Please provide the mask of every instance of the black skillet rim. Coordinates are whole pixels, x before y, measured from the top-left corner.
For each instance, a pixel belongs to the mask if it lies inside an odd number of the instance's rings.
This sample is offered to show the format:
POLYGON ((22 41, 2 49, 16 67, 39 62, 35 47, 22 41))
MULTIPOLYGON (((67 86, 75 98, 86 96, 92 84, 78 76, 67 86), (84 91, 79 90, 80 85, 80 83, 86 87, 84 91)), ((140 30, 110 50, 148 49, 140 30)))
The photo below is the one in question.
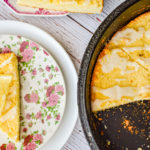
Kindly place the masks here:
POLYGON ((86 84, 87 74, 91 60, 92 56, 99 41, 105 31, 110 25, 113 21, 114 20, 128 8, 140 0, 127 0, 121 4, 108 16, 98 28, 91 39, 87 47, 82 60, 79 73, 78 86, 78 99, 79 113, 82 126, 84 133, 89 144, 92 150, 99 150, 99 149, 93 137, 90 126, 88 120, 87 111, 85 101, 86 97, 85 94, 86 84))

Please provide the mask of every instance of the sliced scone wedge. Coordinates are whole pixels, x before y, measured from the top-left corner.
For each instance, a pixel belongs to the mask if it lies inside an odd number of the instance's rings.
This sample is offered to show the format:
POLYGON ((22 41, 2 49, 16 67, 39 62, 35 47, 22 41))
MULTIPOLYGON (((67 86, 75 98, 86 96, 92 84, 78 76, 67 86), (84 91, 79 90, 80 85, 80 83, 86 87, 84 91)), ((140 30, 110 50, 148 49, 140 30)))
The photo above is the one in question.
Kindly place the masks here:
POLYGON ((150 98, 150 79, 147 70, 140 65, 134 61, 124 52, 120 49, 116 49, 110 50, 106 48, 101 52, 101 53, 97 61, 93 74, 92 82, 91 83, 91 87, 92 111, 94 112, 103 110, 122 105, 136 101, 141 100, 145 100, 150 98))
POLYGON ((115 34, 111 40, 108 45, 110 50, 111 49, 118 48, 122 50, 129 55, 131 59, 136 62, 150 72, 150 12, 149 12, 140 16, 133 20, 119 31, 115 34))
POLYGON ((71 12, 86 13, 98 13, 98 14, 102 11, 103 5, 103 0, 17 0, 17 4, 24 6, 28 6, 30 7, 41 8, 50 10, 63 11, 71 12))
POLYGON ((13 53, 6 53, 4 54, 0 54, 0 74, 8 75, 12 77, 11 83, 10 83, 6 99, 5 104, 3 108, 2 112, 0 116, 0 130, 6 134, 7 134, 9 138, 10 138, 14 141, 17 142, 19 141, 20 123, 20 94, 19 80, 18 67, 18 63, 17 56, 13 53))

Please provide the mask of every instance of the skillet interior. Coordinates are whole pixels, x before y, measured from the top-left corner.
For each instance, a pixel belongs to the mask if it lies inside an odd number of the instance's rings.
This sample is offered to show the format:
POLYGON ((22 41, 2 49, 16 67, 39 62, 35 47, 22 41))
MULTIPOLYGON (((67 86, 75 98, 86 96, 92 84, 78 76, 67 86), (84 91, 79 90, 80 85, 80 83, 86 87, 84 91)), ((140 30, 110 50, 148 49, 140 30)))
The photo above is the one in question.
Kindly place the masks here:
POLYGON ((150 107, 149 101, 134 103, 122 106, 112 109, 108 111, 100 112, 97 113, 97 117, 102 118, 102 121, 95 118, 93 113, 91 112, 90 93, 90 87, 91 77, 97 58, 104 47, 109 40, 110 40, 114 33, 124 26, 130 21, 136 17, 150 10, 150 0, 128 0, 122 4, 115 10, 110 14, 97 30, 91 40, 87 48, 82 61, 79 78, 78 85, 78 100, 80 115, 81 120, 84 131, 91 147, 91 149, 96 150, 100 149, 101 150, 120 150, 128 148, 130 150, 135 150, 142 147, 143 150, 148 150, 148 143, 150 143, 150 139, 146 143, 146 139, 150 134, 150 129, 148 129, 149 124, 148 126, 147 122, 150 121, 148 118, 144 118, 145 114, 144 115, 143 110, 145 110, 148 117, 150 117, 148 112, 150 107), (145 135, 140 139, 141 135, 132 136, 132 134, 129 135, 123 128, 121 128, 122 124, 120 118, 124 117, 127 116, 126 121, 128 117, 135 122, 139 129, 139 130, 146 129, 148 130, 141 132, 139 132, 145 135), (120 108, 124 108, 124 113, 120 112, 120 108), (117 131, 121 129, 121 134, 117 135, 117 131), (107 130, 105 130, 105 126, 107 123, 107 130), (136 112, 138 115, 131 115, 136 112), (142 121, 146 123, 141 124, 139 123, 142 121), (135 107, 134 112, 132 111, 135 107), (145 144, 146 146, 142 145, 145 144))

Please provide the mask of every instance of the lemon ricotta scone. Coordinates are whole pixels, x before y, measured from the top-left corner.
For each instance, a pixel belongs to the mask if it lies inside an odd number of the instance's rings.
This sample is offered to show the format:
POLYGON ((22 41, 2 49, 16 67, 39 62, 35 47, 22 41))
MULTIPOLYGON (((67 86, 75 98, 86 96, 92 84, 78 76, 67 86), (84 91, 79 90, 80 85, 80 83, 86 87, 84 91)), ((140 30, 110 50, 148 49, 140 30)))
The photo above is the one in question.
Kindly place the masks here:
MULTIPOLYGON (((0 117, 0 130, 8 135, 8 137, 12 139, 16 142, 19 141, 19 137, 20 121, 20 105, 19 86, 19 80, 18 67, 18 63, 16 55, 13 53, 8 53, 4 54, 0 54, 0 74, 4 75, 0 77, 0 83, 4 82, 6 79, 10 81, 10 83, 6 82, 4 83, 9 84, 9 89, 8 87, 4 87, 9 90, 8 91, 6 98, 0 117), (11 76, 11 82, 10 79, 9 79, 11 76), (2 77, 5 76, 7 77, 2 77), (3 78, 3 82, 2 80, 3 78)), ((1 91, 0 93, 1 95, 1 91)))
POLYGON ((132 21, 118 32, 116 33, 108 45, 110 49, 117 48, 117 47, 121 49, 131 57, 140 65, 142 66, 149 71, 150 71, 150 12, 148 12, 138 17, 134 20, 132 21))
POLYGON ((87 13, 100 13, 102 11, 103 5, 103 0, 17 0, 17 3, 20 5, 32 7, 38 8, 42 8, 51 10, 62 11, 74 12, 87 13))
POLYGON ((127 25, 115 34, 111 40, 104 49, 101 53, 98 59, 95 67, 92 78, 91 87, 92 111, 98 111, 125 104, 128 103, 140 100, 149 99, 150 97, 150 13, 146 13, 132 21, 127 25))
POLYGON ((0 116, 2 112, 6 101, 6 99, 10 85, 12 80, 12 76, 4 75, 0 75, 0 116))

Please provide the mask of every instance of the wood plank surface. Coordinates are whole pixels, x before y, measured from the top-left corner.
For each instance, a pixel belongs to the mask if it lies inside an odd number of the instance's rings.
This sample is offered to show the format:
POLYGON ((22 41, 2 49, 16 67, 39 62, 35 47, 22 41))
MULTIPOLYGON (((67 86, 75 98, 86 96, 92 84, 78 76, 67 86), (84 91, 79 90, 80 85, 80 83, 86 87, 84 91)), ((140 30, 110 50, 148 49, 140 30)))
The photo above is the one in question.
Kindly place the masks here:
MULTIPOLYGON (((84 53, 87 46, 93 34, 97 28, 101 23, 108 15, 114 9, 121 3, 125 0, 105 0, 104 3, 104 7, 103 11, 101 15, 85 14, 69 14, 68 16, 62 17, 52 17, 54 18, 48 17, 22 17, 15 14, 11 11, 0 1, 0 20, 16 20, 29 23, 37 26, 41 28, 53 36, 65 49, 72 59, 76 67, 77 71, 79 71, 80 64, 84 53)), ((68 141, 61 150, 90 150, 89 146, 85 138, 81 125, 79 118, 76 125, 76 126, 71 136, 68 141)))

